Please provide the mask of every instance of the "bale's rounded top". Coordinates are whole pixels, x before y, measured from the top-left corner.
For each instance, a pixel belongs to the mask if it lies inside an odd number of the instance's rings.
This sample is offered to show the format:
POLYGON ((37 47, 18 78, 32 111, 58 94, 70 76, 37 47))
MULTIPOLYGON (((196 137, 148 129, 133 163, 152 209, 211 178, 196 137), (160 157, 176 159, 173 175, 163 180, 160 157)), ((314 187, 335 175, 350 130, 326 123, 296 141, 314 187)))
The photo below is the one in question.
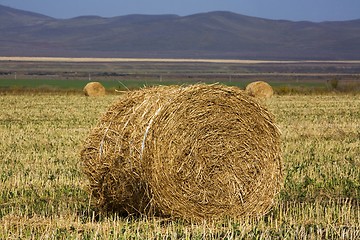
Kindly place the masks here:
POLYGON ((106 93, 106 91, 104 87, 101 83, 97 82, 89 82, 83 89, 85 96, 104 96, 106 93))
POLYGON ((257 82, 253 82, 247 85, 245 91, 251 96, 262 99, 268 99, 272 97, 274 93, 273 88, 267 83, 263 81, 255 81, 257 82))

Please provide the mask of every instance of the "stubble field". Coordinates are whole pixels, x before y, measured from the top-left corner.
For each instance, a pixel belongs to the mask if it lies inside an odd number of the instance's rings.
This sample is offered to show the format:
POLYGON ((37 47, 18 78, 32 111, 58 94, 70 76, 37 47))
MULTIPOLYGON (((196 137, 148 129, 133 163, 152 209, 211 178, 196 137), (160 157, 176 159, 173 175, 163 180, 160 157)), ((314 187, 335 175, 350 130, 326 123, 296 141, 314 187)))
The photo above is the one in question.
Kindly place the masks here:
POLYGON ((265 104, 275 115, 282 134, 282 144, 285 174, 285 184, 273 209, 265 216, 259 219, 225 219, 220 222, 189 223, 178 220, 136 218, 113 215, 98 215, 91 206, 89 197, 86 191, 86 178, 82 175, 79 154, 83 141, 98 119, 119 96, 111 95, 101 98, 87 98, 79 94, 35 94, 13 95, 0 95, 0 188, 0 239, 171 239, 233 239, 237 238, 260 239, 276 238, 281 239, 360 239, 360 94, 292 95, 276 96, 265 104))

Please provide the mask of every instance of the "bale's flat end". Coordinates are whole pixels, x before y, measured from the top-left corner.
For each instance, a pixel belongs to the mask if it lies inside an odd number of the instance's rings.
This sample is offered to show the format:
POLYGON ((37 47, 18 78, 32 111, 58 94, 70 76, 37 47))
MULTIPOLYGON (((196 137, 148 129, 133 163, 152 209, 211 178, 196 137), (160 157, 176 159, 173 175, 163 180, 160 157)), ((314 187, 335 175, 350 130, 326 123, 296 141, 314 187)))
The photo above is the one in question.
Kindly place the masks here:
POLYGON ((250 83, 246 86, 245 91, 251 96, 257 98, 263 99, 267 99, 271 98, 274 94, 273 88, 267 83, 263 81, 258 81, 250 83))
POLYGON ((106 93, 106 91, 104 87, 101 83, 97 82, 90 82, 84 87, 83 91, 85 96, 95 97, 100 96, 104 96, 106 93))

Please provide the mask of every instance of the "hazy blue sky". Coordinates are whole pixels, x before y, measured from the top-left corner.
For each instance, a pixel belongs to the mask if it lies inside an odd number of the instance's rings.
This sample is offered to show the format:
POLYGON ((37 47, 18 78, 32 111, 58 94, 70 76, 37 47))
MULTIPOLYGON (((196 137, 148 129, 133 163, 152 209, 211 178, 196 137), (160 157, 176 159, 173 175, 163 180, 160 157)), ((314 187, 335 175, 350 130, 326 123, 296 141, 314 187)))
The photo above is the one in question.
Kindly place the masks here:
POLYGON ((69 18, 84 15, 96 15, 106 17, 117 16, 136 13, 145 14, 169 14, 188 15, 201 12, 206 12, 220 10, 225 10, 247 15, 272 19, 303 20, 315 21, 338 20, 360 19, 360 0, 0 0, 0 4, 24 10, 27 10, 58 18, 69 18))

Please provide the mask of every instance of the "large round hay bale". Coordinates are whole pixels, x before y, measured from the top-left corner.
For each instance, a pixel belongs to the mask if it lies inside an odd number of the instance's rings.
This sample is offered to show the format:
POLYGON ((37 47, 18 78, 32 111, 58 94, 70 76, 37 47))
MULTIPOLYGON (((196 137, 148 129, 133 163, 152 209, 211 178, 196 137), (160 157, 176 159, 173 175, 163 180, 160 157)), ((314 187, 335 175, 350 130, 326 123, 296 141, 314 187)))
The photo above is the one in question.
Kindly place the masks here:
POLYGON ((272 97, 274 93, 273 88, 267 83, 263 81, 255 81, 257 82, 253 82, 247 85, 245 91, 251 96, 262 99, 268 99, 272 97))
POLYGON ((280 133, 274 122, 273 117, 266 109, 238 88, 215 85, 195 85, 186 87, 155 87, 129 92, 123 95, 105 114, 98 125, 89 136, 81 153, 85 173, 89 179, 92 198, 101 210, 178 217, 190 220, 212 219, 225 217, 258 216, 268 211, 282 185, 282 178, 280 148, 280 133))
POLYGON ((101 83, 97 82, 89 82, 84 88, 83 90, 85 95, 88 96, 104 96, 106 92, 104 87, 101 83))

